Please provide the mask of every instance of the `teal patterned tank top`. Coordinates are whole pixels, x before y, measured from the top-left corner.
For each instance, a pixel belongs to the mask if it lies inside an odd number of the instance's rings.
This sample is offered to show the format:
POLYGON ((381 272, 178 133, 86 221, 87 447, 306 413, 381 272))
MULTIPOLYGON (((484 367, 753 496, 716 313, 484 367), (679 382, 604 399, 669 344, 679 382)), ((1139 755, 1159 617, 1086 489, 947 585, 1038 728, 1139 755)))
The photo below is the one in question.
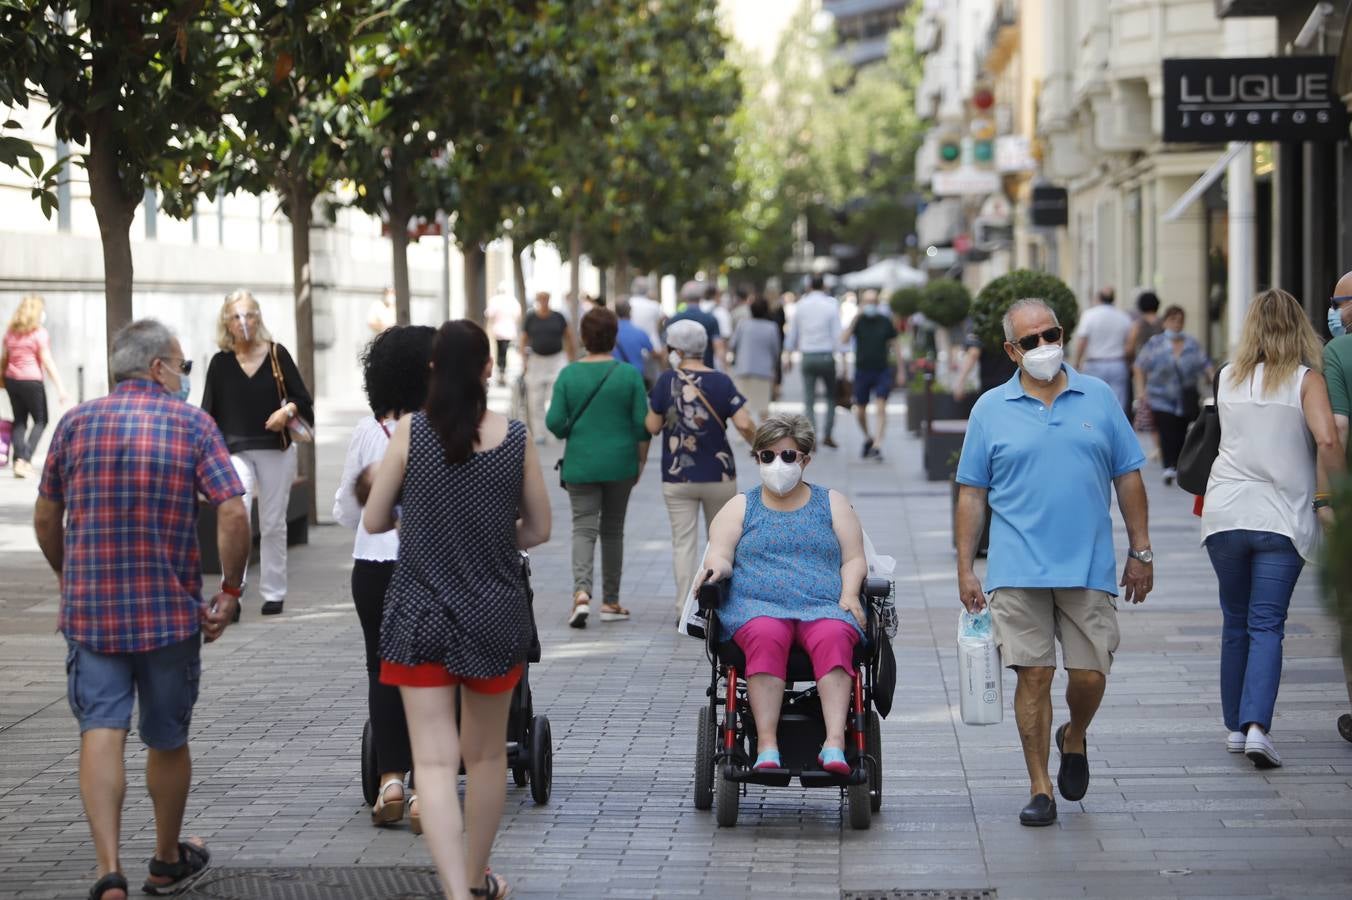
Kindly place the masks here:
POLYGON ((834 531, 828 489, 810 484, 811 499, 797 511, 783 512, 768 509, 762 501, 761 486, 747 492, 742 534, 735 550, 729 600, 719 612, 725 640, 752 619, 761 616, 810 622, 823 619, 840 619, 859 629, 851 614, 840 607, 842 553, 834 531))

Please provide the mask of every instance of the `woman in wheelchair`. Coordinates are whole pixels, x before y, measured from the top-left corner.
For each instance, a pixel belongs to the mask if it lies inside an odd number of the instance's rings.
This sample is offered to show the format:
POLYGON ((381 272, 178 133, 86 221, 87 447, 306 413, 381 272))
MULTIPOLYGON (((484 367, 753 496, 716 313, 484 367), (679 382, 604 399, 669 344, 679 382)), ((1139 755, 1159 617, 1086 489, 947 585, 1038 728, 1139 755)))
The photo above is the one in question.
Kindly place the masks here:
POLYGON ((826 737, 817 762, 828 772, 844 775, 851 773, 844 751, 846 721, 851 701, 853 651, 863 634, 866 621, 858 590, 867 570, 860 520, 841 493, 805 482, 802 477, 815 448, 815 433, 809 421, 801 415, 771 416, 756 432, 752 450, 764 484, 729 501, 711 523, 704 582, 730 579, 727 595, 717 612, 725 640, 730 637, 745 653, 748 696, 758 737, 756 768, 781 768, 777 730, 786 683, 788 656, 793 643, 802 647, 811 659, 826 728, 826 737))

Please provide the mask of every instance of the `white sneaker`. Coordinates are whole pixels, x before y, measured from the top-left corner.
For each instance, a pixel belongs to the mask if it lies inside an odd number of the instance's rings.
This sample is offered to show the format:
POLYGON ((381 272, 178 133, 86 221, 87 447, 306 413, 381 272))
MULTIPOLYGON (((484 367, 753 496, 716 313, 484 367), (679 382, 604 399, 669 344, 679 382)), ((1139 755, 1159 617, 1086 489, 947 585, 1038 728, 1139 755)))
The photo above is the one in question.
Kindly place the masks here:
POLYGON ((1163 483, 1167 486, 1171 486, 1175 481, 1177 476, 1177 472, 1175 468, 1165 468, 1162 473, 1163 477, 1163 483))
POLYGON ((1254 764, 1258 769, 1267 769, 1281 767, 1282 761, 1268 735, 1255 725, 1249 728, 1244 747, 1244 753, 1254 764))
POLYGON ((1228 734, 1226 741, 1226 750, 1231 753, 1241 753, 1245 752, 1246 736, 1244 732, 1240 731, 1233 731, 1228 734))

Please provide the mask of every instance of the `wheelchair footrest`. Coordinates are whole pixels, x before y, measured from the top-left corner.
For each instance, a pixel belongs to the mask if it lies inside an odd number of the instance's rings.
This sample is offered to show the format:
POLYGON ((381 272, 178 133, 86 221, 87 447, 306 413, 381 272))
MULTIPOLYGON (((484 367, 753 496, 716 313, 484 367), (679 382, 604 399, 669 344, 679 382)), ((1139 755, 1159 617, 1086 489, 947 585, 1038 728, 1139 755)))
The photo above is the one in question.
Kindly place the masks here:
POLYGON ((800 784, 806 788, 818 788, 841 787, 864 783, 867 779, 867 771, 862 767, 857 767, 848 775, 839 775, 822 770, 804 770, 799 776, 800 784))
POLYGON ((724 776, 734 782, 755 784, 773 787, 784 787, 790 784, 793 774, 790 770, 782 768, 768 768, 756 769, 748 767, 733 765, 729 765, 724 768, 724 776))

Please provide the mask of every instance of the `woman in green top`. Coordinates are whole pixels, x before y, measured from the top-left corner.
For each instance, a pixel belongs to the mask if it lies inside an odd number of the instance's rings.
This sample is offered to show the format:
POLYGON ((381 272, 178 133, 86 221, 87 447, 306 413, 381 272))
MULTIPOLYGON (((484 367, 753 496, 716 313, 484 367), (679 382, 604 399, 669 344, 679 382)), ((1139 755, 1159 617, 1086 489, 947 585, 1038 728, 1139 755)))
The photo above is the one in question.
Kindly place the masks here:
POLYGON ((561 476, 570 498, 573 517, 572 561, 574 590, 569 626, 583 629, 591 610, 595 547, 600 536, 603 598, 600 614, 602 622, 627 620, 630 612, 618 603, 623 561, 623 529, 629 496, 646 462, 650 437, 644 425, 648 407, 645 386, 637 369, 612 358, 619 324, 614 312, 598 306, 581 318, 581 339, 588 355, 566 367, 556 381, 545 424, 554 435, 566 441, 561 476))

